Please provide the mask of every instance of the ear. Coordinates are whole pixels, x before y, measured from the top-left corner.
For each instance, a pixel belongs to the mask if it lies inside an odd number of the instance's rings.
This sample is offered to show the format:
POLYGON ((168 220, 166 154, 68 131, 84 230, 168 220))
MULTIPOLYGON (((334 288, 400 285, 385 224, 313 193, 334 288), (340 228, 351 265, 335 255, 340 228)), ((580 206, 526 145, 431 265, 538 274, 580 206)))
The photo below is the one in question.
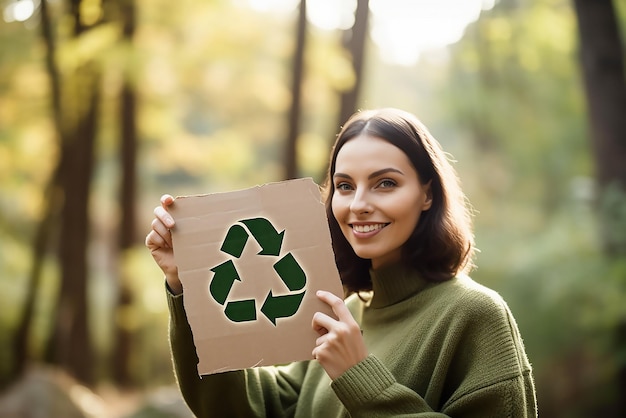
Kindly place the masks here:
POLYGON ((430 209, 433 203, 432 188, 431 186, 432 180, 430 181, 424 185, 422 185, 423 189, 423 192, 425 195, 424 201, 422 207, 422 211, 425 211, 430 209))

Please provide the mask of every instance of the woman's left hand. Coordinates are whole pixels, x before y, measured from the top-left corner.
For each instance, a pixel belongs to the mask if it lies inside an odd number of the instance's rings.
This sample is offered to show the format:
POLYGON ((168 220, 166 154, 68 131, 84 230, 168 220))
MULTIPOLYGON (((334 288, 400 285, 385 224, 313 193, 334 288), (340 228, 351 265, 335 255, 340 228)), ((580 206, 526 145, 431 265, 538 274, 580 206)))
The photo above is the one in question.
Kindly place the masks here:
POLYGON ((353 317, 343 300, 330 292, 318 290, 317 297, 331 307, 338 320, 320 312, 314 314, 312 323, 313 329, 321 335, 316 341, 316 346, 312 353, 314 358, 317 359, 332 380, 338 377, 350 368, 366 358, 368 354, 359 325, 353 317))

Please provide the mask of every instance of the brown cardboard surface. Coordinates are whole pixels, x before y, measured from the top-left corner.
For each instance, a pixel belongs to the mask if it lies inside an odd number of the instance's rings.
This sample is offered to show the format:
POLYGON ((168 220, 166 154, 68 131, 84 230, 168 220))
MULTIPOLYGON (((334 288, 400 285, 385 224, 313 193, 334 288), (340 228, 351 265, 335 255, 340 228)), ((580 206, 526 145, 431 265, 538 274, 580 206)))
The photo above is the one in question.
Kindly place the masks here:
POLYGON ((319 310, 333 316, 331 310, 314 295, 318 289, 328 290, 341 297, 342 289, 333 254, 327 220, 319 188, 310 178, 273 183, 234 192, 178 197, 169 209, 177 224, 172 231, 175 257, 184 291, 184 304, 199 359, 198 375, 310 359, 318 335, 311 327, 312 315, 319 310))

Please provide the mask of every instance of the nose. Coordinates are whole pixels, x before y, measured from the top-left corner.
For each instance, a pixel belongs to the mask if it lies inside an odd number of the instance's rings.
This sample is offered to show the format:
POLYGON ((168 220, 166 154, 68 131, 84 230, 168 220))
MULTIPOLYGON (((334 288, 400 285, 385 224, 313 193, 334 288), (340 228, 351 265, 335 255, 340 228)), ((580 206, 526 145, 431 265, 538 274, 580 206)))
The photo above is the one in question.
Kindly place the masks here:
POLYGON ((352 200, 350 204, 350 209, 353 213, 358 214, 368 213, 372 212, 372 206, 368 195, 366 190, 361 189, 361 190, 357 189, 354 194, 352 200))

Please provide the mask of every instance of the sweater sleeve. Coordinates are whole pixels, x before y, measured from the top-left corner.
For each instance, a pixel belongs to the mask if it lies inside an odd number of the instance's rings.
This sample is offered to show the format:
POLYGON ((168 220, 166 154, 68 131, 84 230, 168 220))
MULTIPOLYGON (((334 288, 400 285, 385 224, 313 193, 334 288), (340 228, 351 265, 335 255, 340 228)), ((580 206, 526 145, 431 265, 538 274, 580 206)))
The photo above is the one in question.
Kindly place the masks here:
POLYGON ((334 391, 353 417, 370 418, 397 417, 434 418, 454 417, 475 418, 503 417, 526 418, 536 417, 533 383, 529 374, 509 379, 468 394, 447 407, 441 412, 434 411, 421 396, 405 386, 398 383, 393 376, 375 356, 371 355, 335 380, 332 385, 334 391))
POLYGON ((309 362, 299 362, 283 367, 263 367, 222 373, 199 377, 197 371, 198 359, 193 341, 192 332, 185 313, 182 294, 175 296, 168 291, 167 297, 170 314, 169 334, 173 365, 177 381, 185 402, 197 417, 219 416, 228 417, 285 417, 293 415, 301 386, 309 362))
POLYGON ((527 418, 536 417, 536 409, 533 382, 529 372, 476 390, 467 394, 446 407, 440 412, 434 411, 421 396, 409 388, 398 383, 394 377, 374 355, 370 356, 346 372, 332 383, 332 388, 353 417, 371 418, 394 417, 436 418, 451 417, 477 418, 502 417, 527 418))
POLYGON ((366 359, 357 364, 333 381, 332 387, 338 397, 353 417, 407 417, 412 416, 426 418, 438 418, 447 417, 447 415, 433 411, 423 398, 409 388, 398 383, 392 374, 387 369, 378 358, 370 354, 366 359))

